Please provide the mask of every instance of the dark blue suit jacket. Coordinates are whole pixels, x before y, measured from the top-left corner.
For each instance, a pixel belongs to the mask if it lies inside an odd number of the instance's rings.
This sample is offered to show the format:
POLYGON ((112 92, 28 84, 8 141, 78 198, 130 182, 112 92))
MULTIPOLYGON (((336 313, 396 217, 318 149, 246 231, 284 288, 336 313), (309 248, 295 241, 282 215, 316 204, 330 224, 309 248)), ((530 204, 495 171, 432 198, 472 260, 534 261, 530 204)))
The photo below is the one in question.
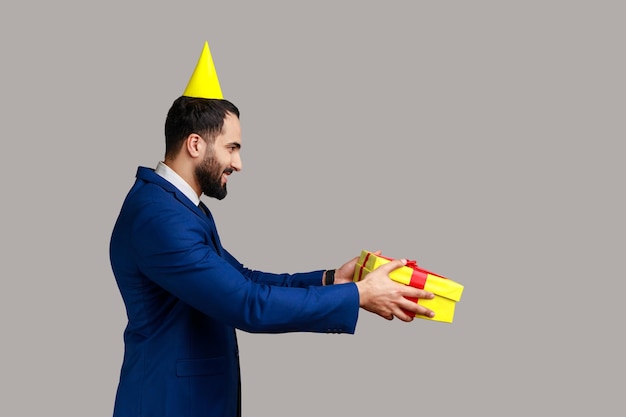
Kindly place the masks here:
POLYGON ((235 330, 270 333, 289 332, 321 332, 354 333, 359 311, 358 292, 354 284, 321 287, 322 271, 292 274, 273 274, 247 269, 222 247, 211 214, 207 215, 176 188, 149 168, 139 167, 135 183, 127 195, 113 230, 110 245, 110 258, 113 272, 126 307, 128 322, 124 335, 125 351, 114 409, 114 417, 158 417, 235 416, 240 414, 240 384, 238 350, 235 330))

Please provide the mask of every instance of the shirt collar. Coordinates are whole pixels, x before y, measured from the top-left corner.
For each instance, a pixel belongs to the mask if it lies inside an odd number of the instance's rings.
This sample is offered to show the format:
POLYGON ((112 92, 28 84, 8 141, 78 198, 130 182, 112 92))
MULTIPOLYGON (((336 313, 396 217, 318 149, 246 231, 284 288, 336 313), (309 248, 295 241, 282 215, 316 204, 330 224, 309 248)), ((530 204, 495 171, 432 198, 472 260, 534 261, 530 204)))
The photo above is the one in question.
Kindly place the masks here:
POLYGON ((197 206, 201 202, 198 196, 190 185, 180 176, 173 170, 162 161, 159 162, 155 170, 155 172, 173 185, 188 198, 197 206))

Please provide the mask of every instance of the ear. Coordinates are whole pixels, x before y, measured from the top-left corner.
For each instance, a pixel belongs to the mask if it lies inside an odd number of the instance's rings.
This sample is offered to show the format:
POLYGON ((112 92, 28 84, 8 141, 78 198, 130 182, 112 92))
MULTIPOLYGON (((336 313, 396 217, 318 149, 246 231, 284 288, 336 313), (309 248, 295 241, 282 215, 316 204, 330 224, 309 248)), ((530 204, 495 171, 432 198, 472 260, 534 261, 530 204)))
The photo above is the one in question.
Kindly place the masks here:
POLYGON ((193 158, 197 158, 203 155, 204 148, 206 144, 202 138, 202 137, 195 133, 191 133, 187 138, 184 143, 184 147, 187 153, 193 158))

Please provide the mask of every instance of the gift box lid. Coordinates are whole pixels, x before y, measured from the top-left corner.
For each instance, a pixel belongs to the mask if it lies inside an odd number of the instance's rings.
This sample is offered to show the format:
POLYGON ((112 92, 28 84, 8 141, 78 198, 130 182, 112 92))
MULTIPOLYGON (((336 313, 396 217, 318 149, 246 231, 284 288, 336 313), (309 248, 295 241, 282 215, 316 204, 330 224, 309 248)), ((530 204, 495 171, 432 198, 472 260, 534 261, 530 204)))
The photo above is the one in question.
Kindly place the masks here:
MULTIPOLYGON (((464 286, 446 277, 432 272, 418 266, 415 260, 408 260, 406 265, 392 271, 389 275, 390 278, 400 283, 429 291, 433 293, 437 296, 444 297, 456 301, 460 301, 464 288, 464 286)), ((364 277, 368 272, 374 270, 380 266, 393 260, 393 258, 377 255, 369 251, 362 250, 355 272, 354 281, 358 281, 364 277)))

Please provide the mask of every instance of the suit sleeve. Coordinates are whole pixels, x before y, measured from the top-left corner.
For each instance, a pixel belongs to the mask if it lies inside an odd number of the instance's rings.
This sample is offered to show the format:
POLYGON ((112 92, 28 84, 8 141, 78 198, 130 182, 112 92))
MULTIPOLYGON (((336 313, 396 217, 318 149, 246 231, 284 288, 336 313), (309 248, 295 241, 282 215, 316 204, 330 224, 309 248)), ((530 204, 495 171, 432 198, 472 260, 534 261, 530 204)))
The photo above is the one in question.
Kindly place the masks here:
POLYGON ((321 279, 320 271, 290 277, 286 274, 268 274, 245 269, 230 254, 224 258, 218 255, 209 242, 203 224, 175 210, 166 207, 141 216, 134 224, 132 248, 135 252, 137 263, 142 273, 152 281, 181 300, 208 315, 239 329, 250 332, 278 333, 283 332, 317 332, 354 333, 359 311, 359 297, 356 285, 352 283, 332 286, 312 286, 308 283, 314 278, 321 279))
POLYGON ((309 272, 297 273, 290 274, 286 273, 271 273, 254 270, 247 268, 230 254, 227 250, 223 249, 222 257, 243 275, 254 282, 264 284, 287 287, 299 287, 303 288, 311 286, 318 286, 322 285, 322 278, 324 270, 317 270, 309 272))

